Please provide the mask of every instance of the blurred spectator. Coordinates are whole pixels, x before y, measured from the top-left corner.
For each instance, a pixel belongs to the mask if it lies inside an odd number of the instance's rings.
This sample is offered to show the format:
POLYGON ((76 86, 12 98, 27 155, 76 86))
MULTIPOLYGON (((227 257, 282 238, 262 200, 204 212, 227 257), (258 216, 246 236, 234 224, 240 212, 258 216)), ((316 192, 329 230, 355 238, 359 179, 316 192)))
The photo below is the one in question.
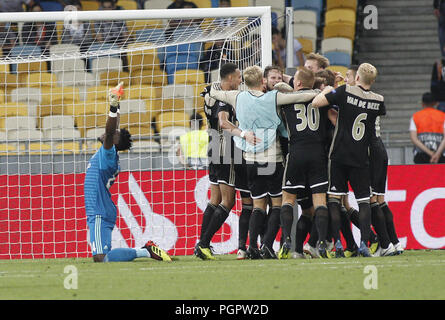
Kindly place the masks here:
POLYGON ((282 69, 289 68, 295 68, 299 66, 304 66, 304 56, 302 50, 302 46, 298 40, 294 38, 294 46, 293 64, 289 66, 287 64, 287 58, 286 60, 287 52, 287 47, 286 40, 281 32, 277 28, 272 28, 273 60, 274 64, 279 65, 282 69))
POLYGON ((34 0, 1 0, 0 3, 0 12, 23 12, 23 5, 24 5, 28 8, 34 4, 34 0))
POLYGON ((174 9, 191 8, 198 8, 196 4, 190 1, 179 0, 175 0, 166 8, 169 9, 174 9))
POLYGON ((177 149, 177 155, 183 164, 188 167, 198 168, 202 168, 206 166, 207 159, 208 139, 208 134, 206 130, 202 130, 203 124, 203 120, 202 116, 198 113, 194 113, 191 117, 190 121, 191 123, 191 131, 184 134, 179 138, 179 145, 177 149))
MULTIPOLYGON (((236 19, 229 17, 225 18, 219 18, 215 19, 215 22, 217 26, 222 27, 226 27, 231 25, 235 23, 236 19)), ((219 3, 219 8, 224 8, 231 7, 231 1, 229 0, 220 0, 219 3)))
POLYGON ((18 44, 18 37, 17 26, 16 24, 6 23, 0 23, 0 47, 2 50, 3 56, 8 56, 10 50, 17 44, 18 44))
POLYGON ((219 69, 220 63, 223 64, 228 60, 230 60, 231 54, 230 43, 229 45, 228 41, 224 47, 224 40, 215 41, 213 45, 204 51, 203 55, 200 61, 200 68, 205 74, 206 83, 210 83, 211 79, 210 78, 210 73, 212 70, 219 69))
POLYGON ((434 13, 438 20, 438 28, 439 40, 442 56, 443 57, 445 57, 445 0, 434 0, 434 13))
MULTIPOLYGON (((74 44, 80 47, 81 52, 87 51, 89 47, 94 41, 94 36, 91 24, 88 22, 82 22, 74 20, 73 21, 65 22, 62 33, 61 43, 66 44, 74 44)), ((73 6, 69 6, 65 7, 65 10, 74 11, 82 11, 82 6, 80 2, 73 6)))
POLYGON ((71 4, 71 1, 65 0, 36 0, 33 2, 40 4, 41 8, 42 6, 42 11, 63 11, 64 7, 69 4, 71 4))
POLYGON ((445 163, 445 154, 443 154, 445 147, 445 114, 435 108, 436 102, 430 92, 423 94, 422 101, 423 109, 415 113, 412 117, 410 123, 410 137, 415 147, 414 150, 414 163, 418 164, 435 163, 445 163))
MULTIPOLYGON (((49 54, 49 48, 50 46, 58 43, 58 39, 57 35, 56 24, 53 22, 27 22, 23 25, 22 32, 22 40, 24 45, 33 45, 40 46, 42 51, 43 56, 49 54)), ((43 10, 39 4, 33 4, 29 11, 34 12, 40 12, 43 10)))
MULTIPOLYGON (((127 29, 125 21, 120 20, 118 21, 99 21, 95 23, 94 27, 96 34, 96 39, 98 42, 102 42, 114 44, 123 45, 128 41, 129 37, 128 29, 127 29)), ((116 6, 116 0, 101 0, 99 10, 120 10, 120 6, 116 6)))
POLYGON ((431 82, 431 90, 433 97, 438 103, 437 109, 445 112, 445 56, 442 59, 436 62, 433 66, 431 82))

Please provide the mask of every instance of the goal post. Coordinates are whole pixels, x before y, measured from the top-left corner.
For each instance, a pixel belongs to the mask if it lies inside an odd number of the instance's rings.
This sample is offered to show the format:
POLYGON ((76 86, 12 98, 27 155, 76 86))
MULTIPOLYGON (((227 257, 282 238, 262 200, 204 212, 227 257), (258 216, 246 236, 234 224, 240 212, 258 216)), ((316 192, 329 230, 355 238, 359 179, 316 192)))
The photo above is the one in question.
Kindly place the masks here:
MULTIPOLYGON (((101 144, 96 140, 104 131, 108 107, 107 96, 109 88, 123 81, 126 88, 122 102, 120 126, 130 129, 133 139, 133 150, 120 153, 121 172, 110 191, 118 212, 112 243, 113 247, 140 247, 148 240, 153 240, 173 255, 191 255, 198 236, 203 212, 208 201, 209 184, 206 167, 192 165, 178 161, 178 137, 192 130, 190 116, 197 113, 203 117, 203 99, 199 94, 206 85, 218 78, 218 67, 225 62, 235 62, 241 70, 254 64, 264 67, 272 63, 271 16, 270 7, 231 8, 40 12, 0 13, 0 36, 5 40, 0 61, 0 259, 72 257, 88 257, 90 253, 83 197, 83 180, 89 160, 101 144)), ((238 202, 212 244, 219 254, 237 250, 238 218, 241 208, 238 202)))

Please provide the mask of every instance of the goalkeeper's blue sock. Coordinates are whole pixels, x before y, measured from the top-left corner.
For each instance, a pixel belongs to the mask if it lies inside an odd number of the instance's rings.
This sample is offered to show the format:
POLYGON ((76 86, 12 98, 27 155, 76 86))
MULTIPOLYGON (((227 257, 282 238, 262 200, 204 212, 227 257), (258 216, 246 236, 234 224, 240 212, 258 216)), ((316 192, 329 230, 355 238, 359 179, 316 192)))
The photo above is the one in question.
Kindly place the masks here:
POLYGON ((147 249, 143 248, 139 249, 127 248, 115 248, 110 251, 104 258, 104 262, 116 262, 131 261, 137 258, 144 257, 150 257, 150 255, 147 249))

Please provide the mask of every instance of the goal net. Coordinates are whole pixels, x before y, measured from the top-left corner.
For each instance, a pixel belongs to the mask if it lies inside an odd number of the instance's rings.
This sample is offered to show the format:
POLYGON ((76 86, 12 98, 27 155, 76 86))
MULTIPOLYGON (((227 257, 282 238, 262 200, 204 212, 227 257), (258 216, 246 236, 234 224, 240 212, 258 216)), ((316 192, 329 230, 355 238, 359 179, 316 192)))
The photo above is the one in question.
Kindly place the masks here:
MULTIPOLYGON (((191 115, 201 114, 205 131, 206 119, 203 109, 203 98, 199 95, 207 84, 218 79, 218 68, 224 62, 235 62, 241 70, 253 64, 263 66, 271 63, 271 24, 269 7, 245 8, 158 10, 84 11, 25 13, 0 14, 0 38, 3 42, 0 67, 0 259, 27 258, 88 257, 90 253, 84 203, 83 183, 88 161, 101 145, 97 139, 104 131, 109 106, 107 101, 108 89, 124 81, 125 91, 121 104, 120 127, 128 129, 133 136, 133 149, 120 153, 121 172, 110 191, 119 211, 112 237, 112 247, 139 247, 152 240, 173 255, 190 255, 199 236, 202 214, 208 201, 209 184, 205 162, 191 162, 180 146, 179 137, 192 130, 191 115)), ((213 245, 218 253, 227 253, 238 249, 238 218, 241 208, 237 203, 222 229, 213 239, 213 245)))

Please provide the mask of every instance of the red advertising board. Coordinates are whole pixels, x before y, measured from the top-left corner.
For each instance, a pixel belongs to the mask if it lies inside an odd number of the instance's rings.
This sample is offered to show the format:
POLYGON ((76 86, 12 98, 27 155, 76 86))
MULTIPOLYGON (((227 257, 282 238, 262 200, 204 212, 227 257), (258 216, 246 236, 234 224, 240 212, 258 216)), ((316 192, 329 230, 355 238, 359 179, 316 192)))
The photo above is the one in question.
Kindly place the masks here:
MULTIPOLYGON (((33 258, 90 257, 83 197, 83 186, 84 174, 53 174, 51 175, 24 175, 0 176, 0 259, 33 258)), ((198 236, 203 212, 208 200, 209 185, 207 171, 164 171, 124 172, 119 175, 117 180, 110 190, 118 209, 118 217, 113 236, 113 247, 138 247, 150 238, 174 255, 191 255, 198 236)), ((445 165, 414 165, 410 166, 389 166, 388 185, 386 199, 393 212, 398 235, 405 249, 445 248, 445 165)), ((219 253, 232 252, 237 249, 238 219, 240 204, 238 203, 226 222, 213 240, 213 245, 219 253)))

